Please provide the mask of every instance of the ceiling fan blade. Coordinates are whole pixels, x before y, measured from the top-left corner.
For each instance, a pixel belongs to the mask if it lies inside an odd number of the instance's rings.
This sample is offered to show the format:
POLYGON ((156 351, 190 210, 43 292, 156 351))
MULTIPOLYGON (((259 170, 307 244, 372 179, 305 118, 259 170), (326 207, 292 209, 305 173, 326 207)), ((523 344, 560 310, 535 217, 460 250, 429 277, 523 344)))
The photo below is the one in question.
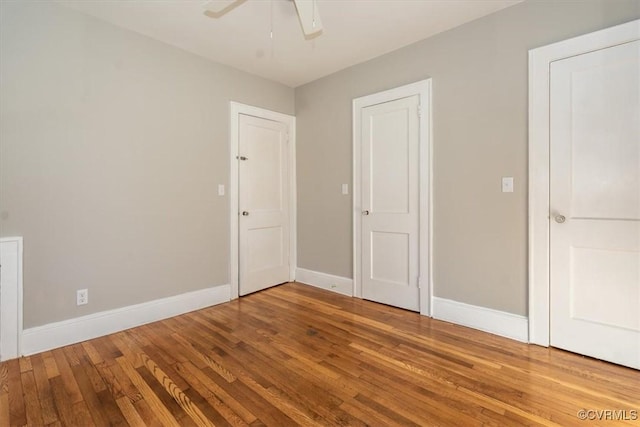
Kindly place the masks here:
POLYGON ((204 2, 203 6, 205 10, 205 14, 212 17, 217 18, 222 16, 241 4, 247 0, 209 0, 204 2))
POLYGON ((293 0, 295 4, 301 25, 306 38, 312 38, 320 35, 323 29, 318 10, 316 0, 293 0))

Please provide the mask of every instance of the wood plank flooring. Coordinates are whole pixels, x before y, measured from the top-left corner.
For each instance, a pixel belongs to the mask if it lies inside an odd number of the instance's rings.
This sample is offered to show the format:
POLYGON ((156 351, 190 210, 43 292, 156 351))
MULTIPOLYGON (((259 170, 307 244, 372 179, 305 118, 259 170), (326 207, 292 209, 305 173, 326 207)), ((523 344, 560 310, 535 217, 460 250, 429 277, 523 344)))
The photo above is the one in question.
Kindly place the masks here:
POLYGON ((227 303, 104 337, 0 364, 0 425, 60 426, 121 425, 144 426, 219 426, 366 425, 377 426, 640 425, 640 372, 558 350, 529 345, 428 318, 413 313, 293 283, 286 284, 227 303), (588 410, 586 422, 579 419, 580 410, 588 410))

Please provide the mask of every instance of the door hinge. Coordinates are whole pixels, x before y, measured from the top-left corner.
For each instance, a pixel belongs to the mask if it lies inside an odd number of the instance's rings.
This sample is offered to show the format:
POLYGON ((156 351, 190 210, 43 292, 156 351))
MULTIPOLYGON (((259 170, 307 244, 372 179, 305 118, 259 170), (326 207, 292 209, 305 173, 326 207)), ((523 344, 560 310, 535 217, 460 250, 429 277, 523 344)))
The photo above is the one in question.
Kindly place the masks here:
POLYGON ((418 105, 417 108, 418 117, 420 118, 422 114, 422 112, 421 105, 418 105))

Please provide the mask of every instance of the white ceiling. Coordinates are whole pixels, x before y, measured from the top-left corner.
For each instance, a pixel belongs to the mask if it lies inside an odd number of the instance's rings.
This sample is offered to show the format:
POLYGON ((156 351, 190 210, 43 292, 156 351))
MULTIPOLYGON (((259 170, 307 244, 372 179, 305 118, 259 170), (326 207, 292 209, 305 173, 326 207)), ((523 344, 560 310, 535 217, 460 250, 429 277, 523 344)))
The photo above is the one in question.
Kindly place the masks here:
POLYGON ((203 5, 207 1, 191 0, 61 0, 63 5, 221 63, 294 87, 301 85, 350 66, 370 59, 520 2, 522 0, 316 0, 324 29, 321 36, 307 41, 302 33, 293 2, 289 0, 249 0, 217 19, 204 15, 203 5), (274 38, 269 38, 272 24, 274 38))

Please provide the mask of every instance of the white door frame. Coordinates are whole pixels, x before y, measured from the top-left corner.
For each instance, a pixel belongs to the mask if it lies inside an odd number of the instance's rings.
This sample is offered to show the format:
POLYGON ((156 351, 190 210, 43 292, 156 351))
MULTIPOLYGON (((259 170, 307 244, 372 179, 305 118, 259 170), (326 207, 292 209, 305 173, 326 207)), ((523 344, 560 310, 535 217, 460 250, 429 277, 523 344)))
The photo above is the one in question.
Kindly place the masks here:
POLYGON ((22 268, 23 242, 22 237, 0 238, 0 261, 1 269, 0 273, 5 278, 1 279, 0 294, 0 361, 16 358, 21 355, 21 339, 23 328, 23 272, 22 268))
POLYGON ((353 175, 352 179, 353 197, 353 281, 354 285, 353 295, 362 299, 361 258, 361 224, 362 216, 360 175, 361 171, 361 149, 360 145, 361 129, 361 109, 366 107, 407 97, 416 95, 420 96, 420 128, 419 135, 420 167, 419 178, 420 182, 419 199, 420 212, 419 219, 419 275, 420 314, 431 316, 432 284, 432 198, 432 119, 431 96, 431 78, 421 81, 359 98, 353 99, 353 175))
POLYGON ((296 138, 295 117, 293 116, 231 101, 230 106, 230 177, 229 181, 230 213, 230 257, 229 261, 230 299, 236 299, 239 295, 239 223, 238 219, 239 183, 238 171, 239 121, 241 114, 262 118, 287 124, 289 131, 288 140, 289 174, 289 225, 290 229, 289 256, 289 281, 295 280, 295 269, 297 261, 296 256, 297 252, 296 245, 297 240, 296 223, 296 159, 295 154, 296 138))
POLYGON ((640 19, 627 23, 535 49, 529 51, 529 245, 529 342, 548 347, 550 343, 549 327, 550 323, 550 275, 549 262, 550 228, 549 199, 550 171, 549 167, 550 139, 549 105, 550 99, 550 67, 552 62, 574 56, 640 39, 640 19))

